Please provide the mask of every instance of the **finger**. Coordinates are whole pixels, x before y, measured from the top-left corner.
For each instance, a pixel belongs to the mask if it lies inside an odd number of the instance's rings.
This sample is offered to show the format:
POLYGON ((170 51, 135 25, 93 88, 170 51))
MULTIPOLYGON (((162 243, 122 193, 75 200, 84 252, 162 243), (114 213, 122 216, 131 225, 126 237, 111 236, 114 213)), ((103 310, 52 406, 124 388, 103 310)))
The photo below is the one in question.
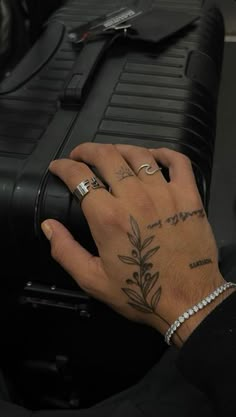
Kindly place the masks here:
POLYGON ((62 224, 55 220, 50 219, 43 222, 41 226, 42 230, 49 241, 50 241, 52 257, 68 272, 83 289, 91 294, 95 292, 98 285, 102 285, 102 282, 106 279, 105 273, 101 266, 100 261, 99 263, 100 258, 95 257, 81 246, 73 237, 70 233, 62 224))
POLYGON ((133 170, 141 181, 145 183, 154 184, 163 184, 167 183, 167 182, 161 172, 160 168, 157 163, 155 159, 148 149, 140 147, 135 146, 123 145, 115 145, 118 150, 123 157, 133 170))
POLYGON ((104 180, 112 190, 113 194, 118 197, 125 195, 131 190, 137 193, 140 187, 140 183, 134 172, 126 162, 114 145, 99 144, 89 143, 85 143, 74 149, 70 155, 71 158, 85 163, 95 167, 104 180))
POLYGON ((169 174, 171 182, 180 185, 184 187, 190 188, 196 191, 197 187, 196 182, 191 163, 190 159, 183 154, 166 148, 161 148, 159 149, 151 149, 149 150, 157 162, 161 163, 161 164, 169 169, 169 174))
MULTIPOLYGON (((51 173, 57 176, 65 183, 72 193, 73 193, 77 186, 88 179, 91 185, 91 180, 94 176, 94 174, 88 166, 83 163, 79 163, 68 159, 60 159, 52 162, 49 167, 51 173)), ((94 189, 90 186, 88 194, 85 195, 81 203, 81 207, 84 213, 88 220, 94 217, 99 210, 94 210, 94 207, 98 208, 100 205, 105 206, 109 206, 114 198, 105 188, 94 189)))

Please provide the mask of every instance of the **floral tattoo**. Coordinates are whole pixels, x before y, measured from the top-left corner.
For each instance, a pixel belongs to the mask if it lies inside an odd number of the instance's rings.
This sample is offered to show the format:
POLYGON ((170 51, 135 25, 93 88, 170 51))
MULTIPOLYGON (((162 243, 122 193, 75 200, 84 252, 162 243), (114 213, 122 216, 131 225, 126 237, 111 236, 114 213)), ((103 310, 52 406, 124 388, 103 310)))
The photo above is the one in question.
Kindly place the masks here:
POLYGON ((132 278, 127 279, 126 284, 130 287, 121 289, 128 296, 128 304, 135 309, 140 312, 149 314, 153 314, 164 320, 166 324, 170 325, 163 317, 158 314, 157 309, 162 293, 162 286, 156 287, 159 277, 159 272, 152 272, 153 264, 149 261, 159 250, 161 246, 150 247, 155 237, 154 235, 146 238, 142 242, 140 229, 135 219, 130 215, 130 221, 132 232, 127 234, 132 247, 131 256, 118 255, 118 257, 123 263, 134 266, 138 269, 133 273, 132 278))

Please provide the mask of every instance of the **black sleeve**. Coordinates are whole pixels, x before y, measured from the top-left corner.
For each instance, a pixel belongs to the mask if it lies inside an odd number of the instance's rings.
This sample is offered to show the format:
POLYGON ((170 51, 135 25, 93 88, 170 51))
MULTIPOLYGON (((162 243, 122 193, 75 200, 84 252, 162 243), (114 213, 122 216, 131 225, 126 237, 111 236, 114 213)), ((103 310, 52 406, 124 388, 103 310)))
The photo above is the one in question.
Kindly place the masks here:
POLYGON ((32 415, 32 411, 27 410, 17 405, 4 401, 3 402, 0 398, 0 416, 3 417, 31 417, 32 415))
POLYGON ((177 361, 178 368, 188 381, 205 393, 211 401, 215 411, 216 416, 225 417, 236 417, 236 401, 235 397, 236 393, 236 291, 231 295, 211 313, 198 327, 189 338, 182 348, 177 361))

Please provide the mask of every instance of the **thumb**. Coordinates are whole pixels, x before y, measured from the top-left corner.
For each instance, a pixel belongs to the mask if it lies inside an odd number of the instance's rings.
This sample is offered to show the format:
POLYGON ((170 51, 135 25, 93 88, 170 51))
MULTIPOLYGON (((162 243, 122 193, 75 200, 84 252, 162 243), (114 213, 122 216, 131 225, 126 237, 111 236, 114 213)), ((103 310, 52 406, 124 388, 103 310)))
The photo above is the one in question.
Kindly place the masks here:
POLYGON ((59 222, 55 220, 50 219, 45 221, 41 224, 42 231, 50 242, 51 248, 51 255, 76 281, 85 291, 92 293, 96 290, 95 286, 100 282, 100 278, 104 278, 105 274, 100 258, 94 256, 84 248, 76 241, 68 230, 59 222))

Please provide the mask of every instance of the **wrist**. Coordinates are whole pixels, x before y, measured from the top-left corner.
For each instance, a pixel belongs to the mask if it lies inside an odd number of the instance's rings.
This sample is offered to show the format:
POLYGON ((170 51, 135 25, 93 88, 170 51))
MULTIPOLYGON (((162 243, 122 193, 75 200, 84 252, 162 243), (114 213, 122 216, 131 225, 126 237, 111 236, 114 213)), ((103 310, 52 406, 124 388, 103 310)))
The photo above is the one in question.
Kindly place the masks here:
MULTIPOLYGON (((182 347, 182 346, 196 329, 206 318, 210 314, 214 311, 217 306, 219 305, 235 291, 235 288, 227 288, 226 290, 214 299, 211 303, 207 305, 203 308, 198 310, 195 314, 187 319, 177 330, 173 335, 171 342, 178 347, 182 347)), ((223 285, 227 283, 224 280, 224 284, 220 284, 223 285)), ((209 293, 207 296, 211 295, 209 293)))

